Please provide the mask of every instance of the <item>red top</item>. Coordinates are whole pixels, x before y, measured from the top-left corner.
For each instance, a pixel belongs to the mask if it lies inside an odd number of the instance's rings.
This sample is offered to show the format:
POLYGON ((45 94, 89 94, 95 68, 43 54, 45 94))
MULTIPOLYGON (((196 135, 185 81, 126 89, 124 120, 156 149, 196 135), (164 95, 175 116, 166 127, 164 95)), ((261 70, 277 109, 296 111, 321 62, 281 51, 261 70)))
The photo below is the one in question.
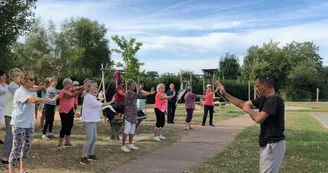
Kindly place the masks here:
POLYGON ((213 95, 209 94, 213 91, 209 90, 206 90, 205 100, 204 101, 204 105, 211 106, 215 105, 214 104, 214 100, 213 95))
POLYGON ((65 91, 64 89, 59 92, 62 94, 63 94, 59 99, 60 99, 59 108, 59 113, 67 113, 71 111, 71 110, 74 106, 74 98, 65 98, 64 95, 65 92, 67 92, 67 90, 65 91))
POLYGON ((124 93, 126 93, 124 88, 120 85, 118 85, 115 90, 115 101, 124 101, 125 99, 125 97, 119 94, 118 91, 120 90, 124 93))
POLYGON ((156 108, 163 112, 167 111, 166 110, 167 104, 167 100, 163 99, 164 100, 160 99, 160 95, 165 94, 161 92, 157 92, 155 96, 155 101, 154 108, 156 108))
POLYGON ((121 72, 117 71, 115 74, 115 80, 118 81, 121 79, 121 72))

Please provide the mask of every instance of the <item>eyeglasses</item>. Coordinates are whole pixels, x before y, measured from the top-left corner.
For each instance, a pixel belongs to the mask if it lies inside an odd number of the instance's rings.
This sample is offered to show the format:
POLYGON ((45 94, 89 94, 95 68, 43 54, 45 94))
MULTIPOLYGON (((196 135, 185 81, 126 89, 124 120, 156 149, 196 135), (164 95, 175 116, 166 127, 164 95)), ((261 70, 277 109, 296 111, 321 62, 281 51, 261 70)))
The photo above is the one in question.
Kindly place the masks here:
POLYGON ((36 80, 33 78, 29 78, 31 79, 27 79, 33 82, 34 81, 36 80))

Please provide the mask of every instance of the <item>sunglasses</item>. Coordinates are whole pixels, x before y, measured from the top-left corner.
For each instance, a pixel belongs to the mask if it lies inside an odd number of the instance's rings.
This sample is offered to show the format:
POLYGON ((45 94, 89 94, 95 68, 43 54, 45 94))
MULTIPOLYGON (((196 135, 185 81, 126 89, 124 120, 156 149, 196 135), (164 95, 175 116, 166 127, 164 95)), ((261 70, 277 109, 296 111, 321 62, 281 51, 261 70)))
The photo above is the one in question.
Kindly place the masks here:
POLYGON ((36 80, 33 78, 29 78, 31 79, 27 79, 33 82, 34 81, 36 80))

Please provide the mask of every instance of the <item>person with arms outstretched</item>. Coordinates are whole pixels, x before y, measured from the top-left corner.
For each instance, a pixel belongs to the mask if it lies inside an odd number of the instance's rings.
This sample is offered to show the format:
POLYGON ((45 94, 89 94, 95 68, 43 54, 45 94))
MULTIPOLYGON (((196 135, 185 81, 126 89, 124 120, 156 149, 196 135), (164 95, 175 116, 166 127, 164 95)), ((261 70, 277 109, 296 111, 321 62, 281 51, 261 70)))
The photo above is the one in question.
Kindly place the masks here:
POLYGON ((259 98, 253 100, 245 101, 239 99, 232 96, 226 92, 224 86, 220 82, 216 81, 215 84, 219 89, 222 95, 226 98, 233 104, 243 109, 244 112, 248 114, 255 122, 260 124, 260 134, 259 138, 260 152, 260 173, 278 173, 281 164, 283 160, 286 149, 285 137, 284 133, 285 125, 284 115, 285 109, 284 101, 283 100, 278 93, 275 92, 274 85, 274 81, 271 77, 265 76, 259 76, 256 81, 256 88, 259 98), (259 109, 259 112, 252 111, 256 108, 259 109))

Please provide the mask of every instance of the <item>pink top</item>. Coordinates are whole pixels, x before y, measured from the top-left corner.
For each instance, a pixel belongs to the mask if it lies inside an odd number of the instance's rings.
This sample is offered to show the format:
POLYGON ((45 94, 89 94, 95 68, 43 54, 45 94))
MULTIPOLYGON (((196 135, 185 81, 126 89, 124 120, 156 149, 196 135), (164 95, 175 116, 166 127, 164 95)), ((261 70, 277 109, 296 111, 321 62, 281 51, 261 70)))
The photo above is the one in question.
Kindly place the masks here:
POLYGON ((74 98, 65 98, 64 95, 65 91, 64 89, 59 92, 62 94, 64 94, 58 99, 60 99, 59 108, 59 113, 69 113, 74 106, 74 98))
MULTIPOLYGON (((77 97, 79 96, 75 96, 74 98, 73 96, 74 101, 74 105, 77 105, 78 103, 77 97)), ((71 88, 73 89, 70 89, 70 91, 73 95, 76 91, 75 88, 71 88)))
POLYGON ((214 100, 213 95, 209 94, 212 92, 210 90, 206 90, 205 100, 204 101, 204 105, 211 106, 215 105, 214 104, 214 100))
POLYGON ((166 110, 167 104, 167 100, 163 99, 164 100, 160 99, 160 95, 165 94, 162 92, 157 92, 155 96, 155 101, 154 108, 156 108, 163 112, 167 111, 166 110))

